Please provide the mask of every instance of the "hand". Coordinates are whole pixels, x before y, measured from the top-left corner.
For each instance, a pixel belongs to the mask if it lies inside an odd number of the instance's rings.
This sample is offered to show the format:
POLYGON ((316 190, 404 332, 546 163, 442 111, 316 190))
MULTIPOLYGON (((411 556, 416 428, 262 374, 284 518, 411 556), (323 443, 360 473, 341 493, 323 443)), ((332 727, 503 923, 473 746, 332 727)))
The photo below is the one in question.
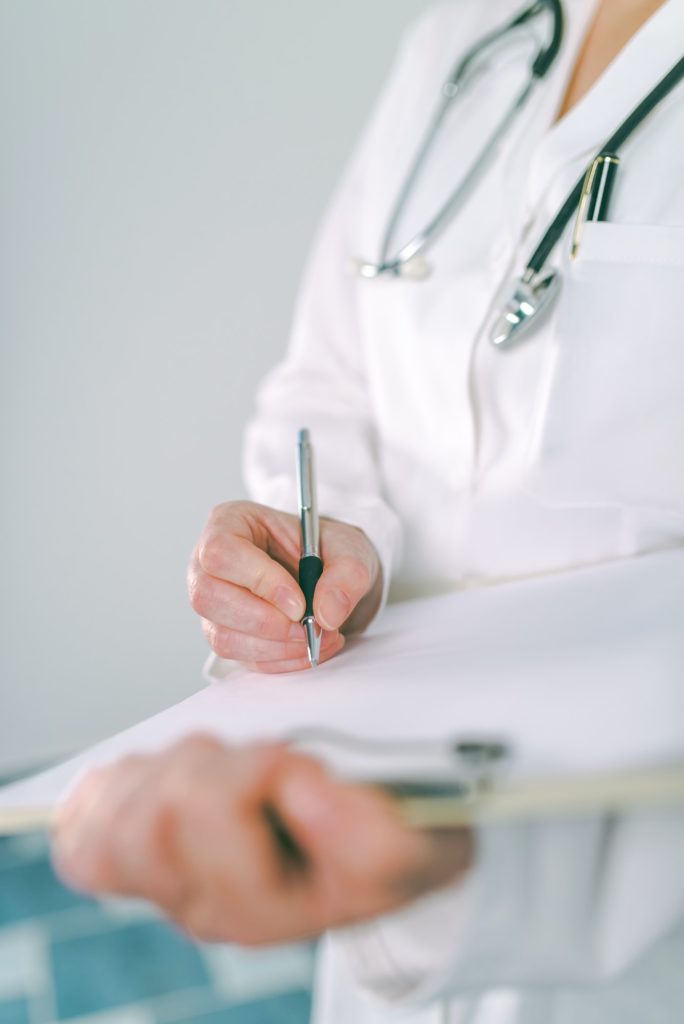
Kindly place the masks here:
MULTIPOLYGON (((309 667, 302 621, 306 605, 297 581, 301 544, 299 517, 249 502, 233 502, 219 505, 211 515, 194 552, 188 572, 188 588, 193 609, 203 618, 204 631, 213 650, 221 657, 233 659, 261 672, 286 672, 309 667)), ((358 528, 332 520, 321 519, 320 540, 324 570, 315 590, 314 616, 325 631, 321 646, 321 661, 328 659, 343 649, 345 632, 364 629, 378 609, 382 590, 382 575, 377 553, 365 534, 358 528)))
POLYGON ((379 790, 334 782, 316 761, 277 746, 227 747, 208 737, 194 737, 154 757, 133 757, 86 777, 61 810, 54 835, 54 863, 60 875, 70 884, 87 891, 122 894, 151 900, 197 939, 259 945, 297 939, 386 912, 465 873, 471 862, 471 838, 466 830, 436 833, 414 831, 404 824, 393 801, 379 790))

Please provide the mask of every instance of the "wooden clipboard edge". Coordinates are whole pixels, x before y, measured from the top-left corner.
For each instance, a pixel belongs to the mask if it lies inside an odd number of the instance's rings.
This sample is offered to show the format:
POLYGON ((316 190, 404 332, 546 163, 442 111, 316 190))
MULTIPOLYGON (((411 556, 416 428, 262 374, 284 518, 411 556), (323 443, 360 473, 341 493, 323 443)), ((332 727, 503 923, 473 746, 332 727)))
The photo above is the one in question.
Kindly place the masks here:
MULTIPOLYGON (((629 773, 577 777, 569 779, 537 781, 505 786, 468 798, 449 796, 396 797, 407 823, 417 828, 451 828, 460 826, 571 815, 617 812, 632 809, 673 807, 684 808, 684 766, 629 773)), ((56 807, 0 808, 0 835, 11 835, 50 830, 56 819, 56 807)))
POLYGON ((49 831, 55 822, 57 812, 55 807, 28 807, 24 808, 6 808, 0 809, 0 836, 8 836, 34 832, 49 831))
POLYGON ((465 799, 454 797, 418 797, 398 798, 402 813, 412 827, 433 829, 511 821, 616 812, 652 808, 684 808, 684 766, 621 774, 586 776, 572 779, 529 782, 506 786, 465 799))

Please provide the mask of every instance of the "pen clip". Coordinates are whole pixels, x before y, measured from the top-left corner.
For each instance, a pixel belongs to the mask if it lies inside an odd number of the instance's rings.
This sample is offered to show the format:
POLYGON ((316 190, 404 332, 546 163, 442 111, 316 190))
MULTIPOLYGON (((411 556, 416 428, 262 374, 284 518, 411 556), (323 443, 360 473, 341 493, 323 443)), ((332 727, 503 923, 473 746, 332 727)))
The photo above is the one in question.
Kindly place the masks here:
POLYGON ((313 504, 312 457, 309 429, 301 429, 298 436, 298 452, 297 467, 300 513, 305 510, 311 509, 313 504))
POLYGON ((299 510, 302 534, 302 556, 314 555, 318 557, 319 553, 319 527, 314 476, 314 455, 309 430, 304 428, 299 431, 297 450, 297 472, 299 503, 299 510))

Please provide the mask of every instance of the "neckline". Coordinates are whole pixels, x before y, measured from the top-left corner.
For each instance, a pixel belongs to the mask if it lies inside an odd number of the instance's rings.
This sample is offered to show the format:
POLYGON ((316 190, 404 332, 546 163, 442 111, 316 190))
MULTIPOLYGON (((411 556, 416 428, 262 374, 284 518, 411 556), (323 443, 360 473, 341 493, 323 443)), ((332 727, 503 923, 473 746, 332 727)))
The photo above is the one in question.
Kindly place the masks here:
POLYGON ((538 199, 560 167, 585 156, 589 157, 648 92, 681 57, 684 50, 684 0, 668 0, 645 22, 604 70, 580 100, 559 121, 553 119, 563 97, 587 31, 600 0, 588 0, 584 9, 571 8, 567 47, 561 58, 545 109, 547 126, 534 149, 530 165, 530 197, 538 199))
MULTIPOLYGON (((560 144, 574 147, 593 148, 612 132, 621 118, 623 109, 625 116, 673 65, 681 57, 684 46, 684 0, 668 0, 649 17, 601 73, 588 90, 560 119, 551 122, 542 141, 550 142, 554 149, 560 144), (616 119, 614 98, 620 95, 620 113, 616 119)), ((563 99, 582 46, 601 0, 590 0, 579 28, 575 30, 572 51, 568 53, 563 68, 561 93, 554 108, 554 114, 563 99)))
MULTIPOLYGON (((590 5, 577 39, 573 60, 570 65, 564 88, 560 97, 559 108, 564 105, 577 68, 578 63, 582 56, 585 47, 601 14, 603 0, 595 0, 590 5)), ((580 105, 620 55, 658 13, 667 3, 661 1, 651 13, 625 41, 586 90, 576 99, 572 103, 565 112, 556 116, 550 127, 551 128, 565 120, 575 108, 580 105)))

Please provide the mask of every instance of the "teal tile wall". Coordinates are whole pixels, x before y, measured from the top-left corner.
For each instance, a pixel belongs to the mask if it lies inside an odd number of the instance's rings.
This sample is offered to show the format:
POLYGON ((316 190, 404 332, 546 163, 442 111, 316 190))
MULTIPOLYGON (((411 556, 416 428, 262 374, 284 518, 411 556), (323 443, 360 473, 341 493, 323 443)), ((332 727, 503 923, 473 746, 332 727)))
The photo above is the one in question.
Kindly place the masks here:
POLYGON ((310 1015, 310 987, 314 949, 305 945, 258 953, 227 947, 194 944, 143 905, 91 900, 63 888, 52 872, 45 842, 36 837, 0 838, 0 1024, 308 1024, 310 1015))

